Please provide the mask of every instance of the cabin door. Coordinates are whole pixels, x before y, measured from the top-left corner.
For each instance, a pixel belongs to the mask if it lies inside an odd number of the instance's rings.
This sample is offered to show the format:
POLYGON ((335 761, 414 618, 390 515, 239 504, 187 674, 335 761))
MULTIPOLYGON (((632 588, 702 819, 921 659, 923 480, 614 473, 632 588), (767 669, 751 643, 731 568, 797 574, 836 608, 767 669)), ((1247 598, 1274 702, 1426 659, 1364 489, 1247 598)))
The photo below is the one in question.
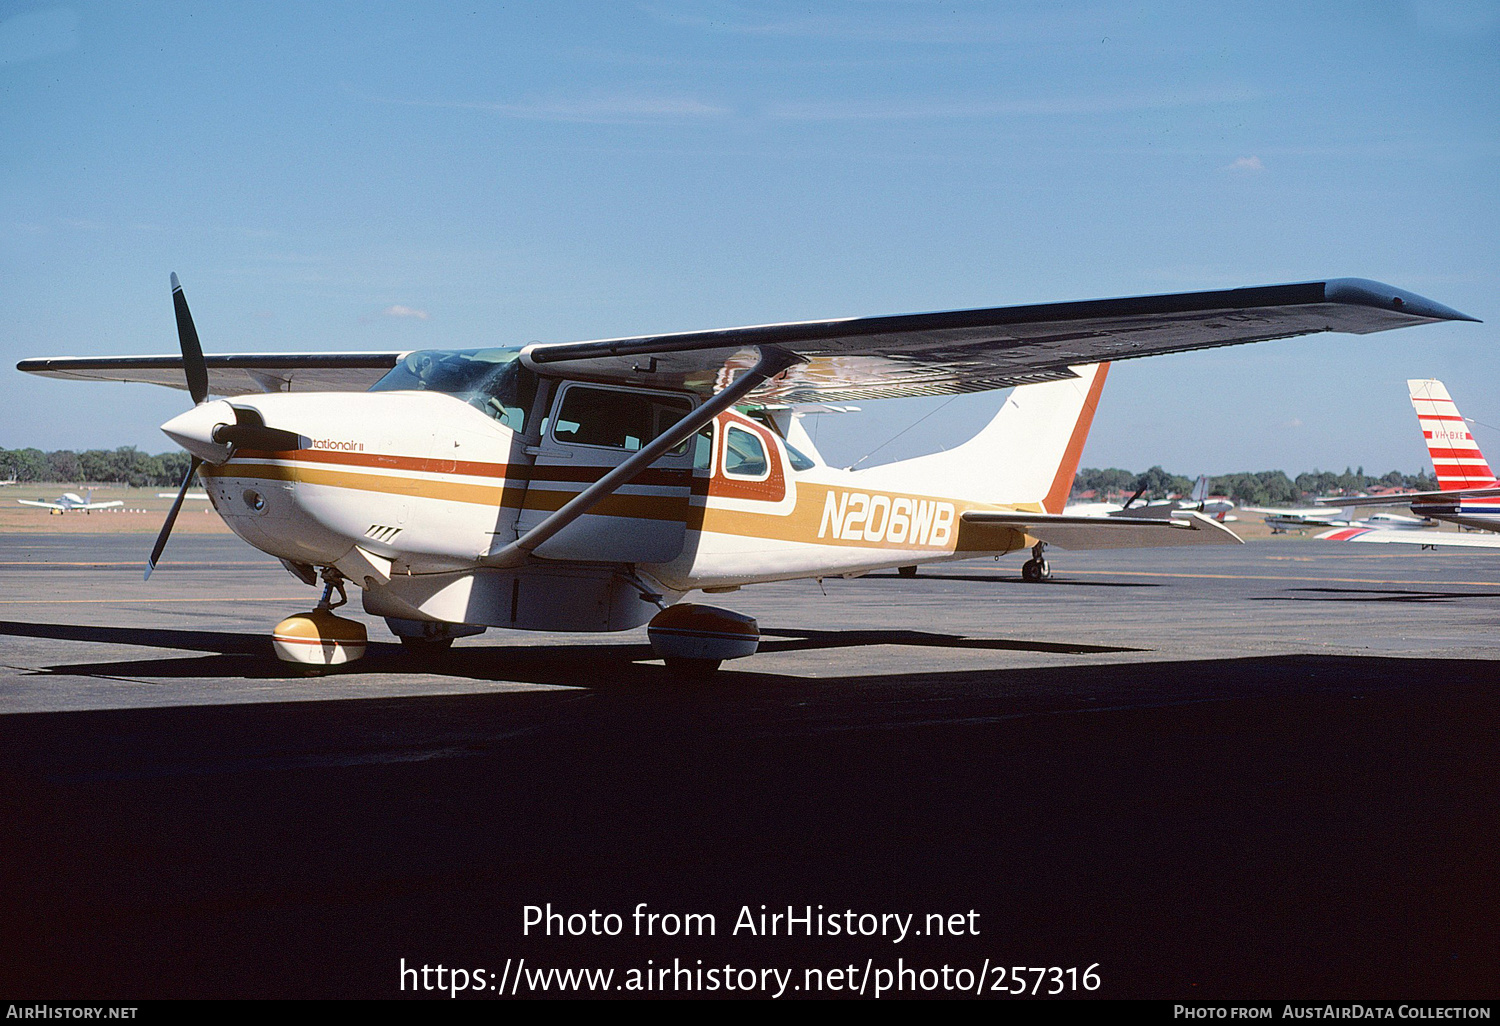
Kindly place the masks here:
MULTIPOLYGON (((692 410, 696 400, 687 394, 615 387, 581 382, 563 383, 545 421, 517 527, 521 535, 632 455, 692 410)), ((535 550, 541 558, 608 562, 655 563, 676 559, 684 547, 693 467, 692 438, 665 455, 535 550)))

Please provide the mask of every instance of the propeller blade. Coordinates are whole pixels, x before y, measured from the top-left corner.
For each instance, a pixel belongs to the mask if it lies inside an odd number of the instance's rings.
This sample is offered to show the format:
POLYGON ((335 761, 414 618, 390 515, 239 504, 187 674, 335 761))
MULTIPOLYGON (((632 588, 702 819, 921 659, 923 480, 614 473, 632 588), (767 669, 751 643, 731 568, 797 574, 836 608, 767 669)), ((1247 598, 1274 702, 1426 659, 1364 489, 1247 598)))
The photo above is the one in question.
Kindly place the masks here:
POLYGON ((190 465, 174 502, 161 529, 149 558, 143 579, 148 581, 163 551, 187 492, 195 475, 204 461, 195 455, 190 459, 190 465))
POLYGON ((198 336, 177 275, 174 271, 171 276, 174 309, 188 388, 195 404, 202 403, 208 395, 208 373, 198 336))

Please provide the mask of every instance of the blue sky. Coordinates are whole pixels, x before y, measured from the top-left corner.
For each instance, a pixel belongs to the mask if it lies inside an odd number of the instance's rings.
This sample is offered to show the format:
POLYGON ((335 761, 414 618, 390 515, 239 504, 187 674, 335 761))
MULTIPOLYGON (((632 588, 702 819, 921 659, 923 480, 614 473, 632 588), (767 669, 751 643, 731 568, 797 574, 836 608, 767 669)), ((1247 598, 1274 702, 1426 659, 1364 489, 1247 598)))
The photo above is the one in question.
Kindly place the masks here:
MULTIPOLYGON (((1418 292, 1489 322, 1297 340, 1123 363, 1114 369, 1083 462, 1181 471, 1427 466, 1403 384, 1408 377, 1442 377, 1493 452, 1500 455, 1500 228, 1495 199, 1500 167, 1500 6, 1488 3, 1210 4, 641 3, 435 4, 46 4, 0 3, 0 430, 0 446, 171 448, 156 426, 186 406, 186 393, 139 385, 83 385, 32 378, 9 369, 22 356, 175 352, 167 273, 181 274, 207 351, 393 349, 553 341, 775 321, 1093 298, 1351 276, 1370 277, 1418 292)), ((1000 397, 867 403, 860 414, 820 419, 817 436, 832 458, 851 463, 894 435, 865 465, 949 444, 978 429, 1000 397)))

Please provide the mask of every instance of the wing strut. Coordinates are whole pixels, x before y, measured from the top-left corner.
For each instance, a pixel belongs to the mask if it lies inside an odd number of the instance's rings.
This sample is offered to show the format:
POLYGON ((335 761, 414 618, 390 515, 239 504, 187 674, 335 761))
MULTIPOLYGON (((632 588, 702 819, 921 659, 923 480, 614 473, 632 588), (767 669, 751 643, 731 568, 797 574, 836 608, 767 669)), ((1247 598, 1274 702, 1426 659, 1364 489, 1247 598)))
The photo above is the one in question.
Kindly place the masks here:
POLYGON ((800 357, 774 346, 759 347, 757 362, 730 384, 615 468, 582 491, 515 541, 484 559, 483 564, 491 566, 515 566, 525 561, 535 549, 631 480, 663 454, 690 438, 759 385, 792 365, 802 361, 800 357))

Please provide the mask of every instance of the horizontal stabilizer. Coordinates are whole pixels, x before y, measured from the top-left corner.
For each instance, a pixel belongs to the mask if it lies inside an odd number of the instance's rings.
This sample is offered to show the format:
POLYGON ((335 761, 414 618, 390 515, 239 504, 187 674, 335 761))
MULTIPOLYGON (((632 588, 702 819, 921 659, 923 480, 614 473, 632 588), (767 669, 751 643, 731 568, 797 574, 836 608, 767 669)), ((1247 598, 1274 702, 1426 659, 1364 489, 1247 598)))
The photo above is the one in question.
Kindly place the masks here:
POLYGON ((1441 503, 1469 498, 1500 498, 1500 486, 1465 488, 1364 497, 1360 496, 1331 498, 1327 500, 1314 500, 1331 505, 1352 508, 1371 506, 1379 506, 1441 503))
POLYGON ((1191 513, 1171 519, 1058 515, 1012 511, 969 511, 962 514, 962 520, 967 523, 1014 527, 1048 544, 1067 550, 1081 550, 1223 544, 1243 544, 1239 537, 1216 521, 1197 513, 1191 513))
POLYGON ((1321 533, 1315 536, 1318 540, 1370 543, 1394 543, 1427 546, 1490 548, 1500 548, 1500 534, 1466 533, 1444 533, 1343 527, 1321 533))

